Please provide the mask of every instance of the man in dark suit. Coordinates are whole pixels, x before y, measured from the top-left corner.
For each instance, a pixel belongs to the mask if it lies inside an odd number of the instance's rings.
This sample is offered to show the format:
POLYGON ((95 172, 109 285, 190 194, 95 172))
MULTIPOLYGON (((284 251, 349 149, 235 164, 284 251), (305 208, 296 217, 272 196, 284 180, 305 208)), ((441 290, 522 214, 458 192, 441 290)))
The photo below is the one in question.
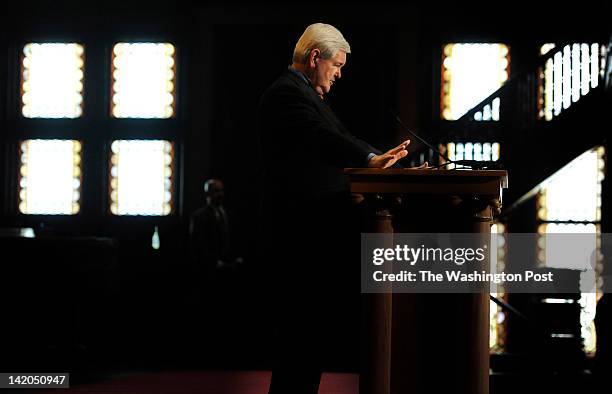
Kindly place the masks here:
POLYGON ((285 394, 317 393, 322 369, 337 348, 337 339, 351 333, 340 329, 340 322, 352 322, 345 330, 358 331, 359 293, 359 275, 358 248, 349 238, 358 228, 351 205, 348 177, 342 172, 345 167, 388 168, 407 155, 408 140, 384 153, 350 134, 325 101, 325 96, 340 77, 351 47, 340 32, 331 25, 319 23, 309 26, 297 42, 293 56, 293 63, 263 94, 260 105, 260 135, 264 164, 265 189, 263 222, 265 238, 269 240, 266 256, 271 262, 269 276, 273 283, 278 333, 276 357, 269 394, 285 394))

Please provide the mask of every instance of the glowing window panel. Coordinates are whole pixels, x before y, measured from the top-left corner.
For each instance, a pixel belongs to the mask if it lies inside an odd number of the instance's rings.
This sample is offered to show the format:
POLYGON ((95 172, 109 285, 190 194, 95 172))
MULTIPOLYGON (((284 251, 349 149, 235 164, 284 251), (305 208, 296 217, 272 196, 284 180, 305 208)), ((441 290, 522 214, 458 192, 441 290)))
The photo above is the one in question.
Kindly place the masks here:
POLYGON ((495 121, 499 121, 500 115, 499 117, 500 109, 500 98, 495 98, 492 102, 492 120, 495 121))
POLYGON ((596 351, 596 347, 597 338, 595 326, 595 318, 597 303, 602 293, 582 293, 579 301, 581 308, 580 318, 581 332, 582 340, 583 338, 584 349, 587 354, 594 355, 596 351))
POLYGON ((482 149, 482 144, 478 143, 475 143, 473 146, 473 156, 474 160, 482 161, 483 160, 482 149))
POLYGON ((591 88, 595 88, 598 86, 599 78, 599 44, 593 43, 591 46, 591 68, 590 72, 591 76, 591 88))
POLYGON ((545 43, 547 44, 543 44, 540 49, 540 55, 544 55, 551 51, 551 50, 555 48, 556 45, 553 43, 545 43))
POLYGON ((562 87, 562 94, 563 108, 566 109, 571 105, 571 96, 572 92, 571 83, 571 70, 572 70, 570 45, 566 45, 563 49, 562 62, 562 80, 563 78, 562 87))
POLYGON ((112 115, 117 118, 171 118, 175 112, 175 49, 173 45, 168 43, 119 43, 114 46, 112 65, 112 115))
POLYGON ((465 145, 462 143, 457 143, 455 146, 456 150, 455 152, 455 156, 457 160, 461 160, 465 159, 464 153, 465 151, 465 145))
POLYGON ((21 83, 22 95, 22 115, 27 118, 79 118, 82 114, 83 92, 83 83, 84 49, 82 45, 74 43, 29 43, 24 46, 22 61, 22 79, 21 83))
POLYGON ((538 216, 540 220, 547 221, 599 221, 601 213, 601 181, 603 177, 603 148, 587 151, 564 167, 544 182, 542 191, 539 197, 539 205, 538 216))
POLYGON ((607 53, 608 55, 608 47, 604 44, 600 45, 599 44, 600 54, 599 74, 599 78, 604 79, 606 74, 606 63, 608 58, 607 53))
POLYGON ((545 97, 544 102, 544 114, 545 120, 549 121, 552 120, 553 116, 554 101, 553 96, 554 85, 553 84, 553 76, 554 64, 553 59, 547 59, 544 72, 544 93, 545 97))
MULTIPOLYGON (((576 102, 583 96, 589 93, 590 89, 597 87, 603 70, 600 64, 604 59, 602 55, 604 46, 595 43, 591 44, 585 43, 574 43, 560 48, 553 56, 546 61, 543 71, 540 75, 542 88, 539 99, 543 106, 539 117, 549 121, 576 102)), ((544 44, 541 48, 541 53, 546 53, 555 47, 551 44, 544 44)))
POLYGON ((563 72, 562 63, 562 59, 563 57, 561 52, 558 52, 554 55, 553 62, 553 112, 555 116, 559 115, 561 111, 562 107, 563 100, 562 91, 562 70, 563 72))
POLYGON ((571 52, 572 60, 571 76, 572 80, 571 85, 571 92, 572 102, 578 101, 580 97, 580 87, 581 85, 580 80, 581 58, 580 44, 573 44, 571 52))
POLYGON ((172 206, 173 158, 173 147, 171 142, 160 140, 115 140, 111 146, 111 212, 116 215, 152 215, 157 216, 170 214, 172 206))
MULTIPOLYGON (((505 343, 505 328, 504 324, 506 320, 505 317, 505 313, 500 306, 499 306, 492 301, 490 301, 489 326, 489 345, 491 353, 501 353, 505 343)), ((491 295, 498 298, 504 293, 492 293, 491 295)))
POLYGON ((546 223, 538 225, 538 232, 541 236, 538 241, 538 246, 540 250, 538 257, 539 263, 543 266, 555 268, 574 269, 583 261, 585 266, 590 262, 593 251, 597 250, 599 225, 592 223, 581 224, 571 223, 546 223), (566 238, 556 238, 547 234, 584 234, 580 242, 570 249, 564 246, 563 242, 566 242, 566 238))
MULTIPOLYGON (((595 278, 591 277, 594 273, 591 271, 580 272, 580 279, 581 283, 597 283, 597 288, 596 292, 581 293, 579 301, 581 307, 580 312, 580 317, 581 335, 583 342, 585 353, 593 355, 596 351, 597 338, 594 321, 597 303, 602 294, 601 290, 602 278, 597 273, 603 271, 603 263, 600 252, 601 246, 598 241, 600 230, 600 225, 592 223, 581 224, 561 223, 547 223, 539 225, 538 232, 541 234, 562 233, 573 234, 593 234, 591 245, 585 244, 579 250, 573 249, 571 251, 573 261, 581 261, 590 262, 592 257, 592 250, 598 250, 596 261, 595 278)), ((541 265, 556 268, 569 268, 554 262, 567 260, 568 256, 565 253, 562 257, 556 256, 547 249, 548 240, 544 237, 540 239, 538 247, 538 256, 541 265)), ((556 247, 553 244, 552 249, 562 249, 567 253, 567 248, 556 247)))
POLYGON ((485 143, 484 142, 482 150, 483 148, 482 160, 489 161, 491 160, 492 154, 492 147, 491 143, 485 143))
POLYGON ((499 121, 500 97, 492 99, 491 104, 487 104, 484 106, 482 111, 478 111, 474 113, 474 120, 479 121, 489 121, 491 120, 495 121, 499 121))
POLYGON ((451 142, 446 144, 446 151, 450 160, 472 160, 470 159, 481 161, 495 161, 499 160, 500 154, 500 144, 496 142, 494 143, 473 143, 469 142, 465 143, 455 143, 451 142))
MULTIPOLYGON (((492 301, 490 301, 489 344, 491 353, 502 353, 505 347, 506 331, 506 316, 504 310, 492 301)), ((491 225, 491 253, 490 257, 491 263, 490 272, 501 272, 505 270, 506 264, 507 243, 506 240, 507 230, 505 225, 498 222, 491 225)), ((490 294, 496 298, 505 299, 505 289, 503 284, 496 285, 496 292, 490 294)))
POLYGON ((589 45, 583 42, 581 45, 582 68, 581 79, 581 89, 582 95, 586 95, 589 91, 590 87, 590 69, 589 65, 590 61, 589 49, 589 45))
POLYGON ((499 160, 500 156, 500 144, 498 143, 492 143, 491 148, 491 160, 493 161, 495 161, 499 160))
POLYGON ((455 155, 456 147, 455 143, 451 142, 446 144, 446 148, 447 156, 451 161, 454 161, 456 158, 456 153, 455 155))
POLYGON ((20 144, 19 202, 19 211, 24 214, 70 215, 78 213, 80 208, 79 202, 80 198, 81 176, 81 145, 79 141, 69 140, 26 140, 20 144))
POLYGON ((473 160, 473 143, 472 143, 469 142, 464 144, 464 155, 465 159, 469 160, 473 160))
MULTIPOLYGON (((508 78, 509 54, 508 47, 503 44, 448 44, 444 47, 443 58, 442 83, 442 118, 448 120, 456 120, 475 105, 499 88, 508 78)), ((499 101, 494 104, 496 108, 487 107, 485 115, 481 115, 481 120, 495 120, 499 118, 499 101)))
MULTIPOLYGON (((581 331, 585 352, 592 355, 596 350, 596 335, 594 321, 597 301, 601 296, 601 290, 604 279, 597 274, 603 270, 603 258, 601 254, 601 245, 599 240, 601 213, 601 183, 604 178, 604 172, 605 164, 604 159, 605 151, 604 147, 597 147, 586 152, 561 169, 544 183, 538 197, 538 218, 541 222, 538 228, 538 233, 542 234, 559 233, 592 234, 592 242, 581 249, 577 248, 572 249, 571 253, 576 254, 570 261, 580 261, 591 262, 593 250, 596 250, 596 276, 592 278, 593 273, 588 271, 581 273, 580 280, 590 282, 594 279, 598 290, 594 293, 582 293, 579 301, 581 308, 580 321, 581 331), (573 187, 569 188, 566 185, 571 183, 573 187), (570 188, 572 194, 568 195, 570 188)), ((558 262, 567 260, 567 248, 561 258, 556 258, 553 252, 555 248, 549 244, 549 240, 543 236, 538 242, 538 258, 541 264, 552 267, 559 266, 558 262)))

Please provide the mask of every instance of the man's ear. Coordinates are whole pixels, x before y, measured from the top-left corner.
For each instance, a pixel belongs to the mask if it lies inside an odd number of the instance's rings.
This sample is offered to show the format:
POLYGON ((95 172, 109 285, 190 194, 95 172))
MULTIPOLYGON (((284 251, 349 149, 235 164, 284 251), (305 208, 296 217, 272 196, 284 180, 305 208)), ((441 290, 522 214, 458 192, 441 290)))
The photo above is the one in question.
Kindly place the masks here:
POLYGON ((320 57, 321 53, 319 49, 313 49, 310 54, 309 57, 309 63, 310 67, 315 68, 317 67, 317 62, 320 57))

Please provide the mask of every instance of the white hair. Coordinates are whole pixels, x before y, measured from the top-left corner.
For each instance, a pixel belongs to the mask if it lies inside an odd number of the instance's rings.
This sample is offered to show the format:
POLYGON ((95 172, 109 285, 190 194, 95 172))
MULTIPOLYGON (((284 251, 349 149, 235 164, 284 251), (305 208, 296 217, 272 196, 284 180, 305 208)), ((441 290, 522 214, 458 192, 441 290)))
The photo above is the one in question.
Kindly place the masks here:
POLYGON ((313 49, 320 49, 322 59, 328 59, 334 56, 340 49, 348 54, 351 53, 350 46, 338 29, 331 25, 322 23, 316 23, 308 26, 296 44, 293 55, 293 63, 306 64, 309 56, 313 49))

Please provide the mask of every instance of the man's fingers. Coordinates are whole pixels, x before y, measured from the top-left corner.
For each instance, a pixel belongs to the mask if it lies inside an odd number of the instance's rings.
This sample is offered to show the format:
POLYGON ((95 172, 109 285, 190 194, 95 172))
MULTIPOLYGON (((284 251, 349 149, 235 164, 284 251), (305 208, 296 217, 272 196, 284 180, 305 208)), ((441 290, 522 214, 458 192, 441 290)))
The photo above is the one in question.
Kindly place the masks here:
POLYGON ((385 158, 382 168, 385 169, 389 167, 394 164, 395 161, 398 161, 395 159, 395 155, 386 155, 385 158))
POLYGON ((387 154, 391 154, 392 155, 396 154, 401 151, 405 149, 405 147, 404 145, 400 145, 388 151, 387 154))
POLYGON ((389 167, 399 160, 407 156, 408 152, 404 149, 400 149, 395 153, 390 153, 391 151, 381 155, 374 156, 368 163, 368 167, 378 168, 382 168, 384 169, 389 167))
POLYGON ((389 154, 395 154, 401 151, 406 149, 406 147, 410 144, 410 140, 406 140, 396 147, 392 149, 387 152, 389 154))
POLYGON ((383 155, 383 163, 384 163, 382 168, 385 169, 391 166, 397 162, 399 160, 407 155, 409 153, 405 150, 402 150, 397 153, 393 154, 387 154, 383 155))
POLYGON ((407 156, 408 152, 406 150, 402 150, 394 154, 392 154, 384 155, 387 157, 389 161, 393 161, 394 162, 403 158, 407 156))

